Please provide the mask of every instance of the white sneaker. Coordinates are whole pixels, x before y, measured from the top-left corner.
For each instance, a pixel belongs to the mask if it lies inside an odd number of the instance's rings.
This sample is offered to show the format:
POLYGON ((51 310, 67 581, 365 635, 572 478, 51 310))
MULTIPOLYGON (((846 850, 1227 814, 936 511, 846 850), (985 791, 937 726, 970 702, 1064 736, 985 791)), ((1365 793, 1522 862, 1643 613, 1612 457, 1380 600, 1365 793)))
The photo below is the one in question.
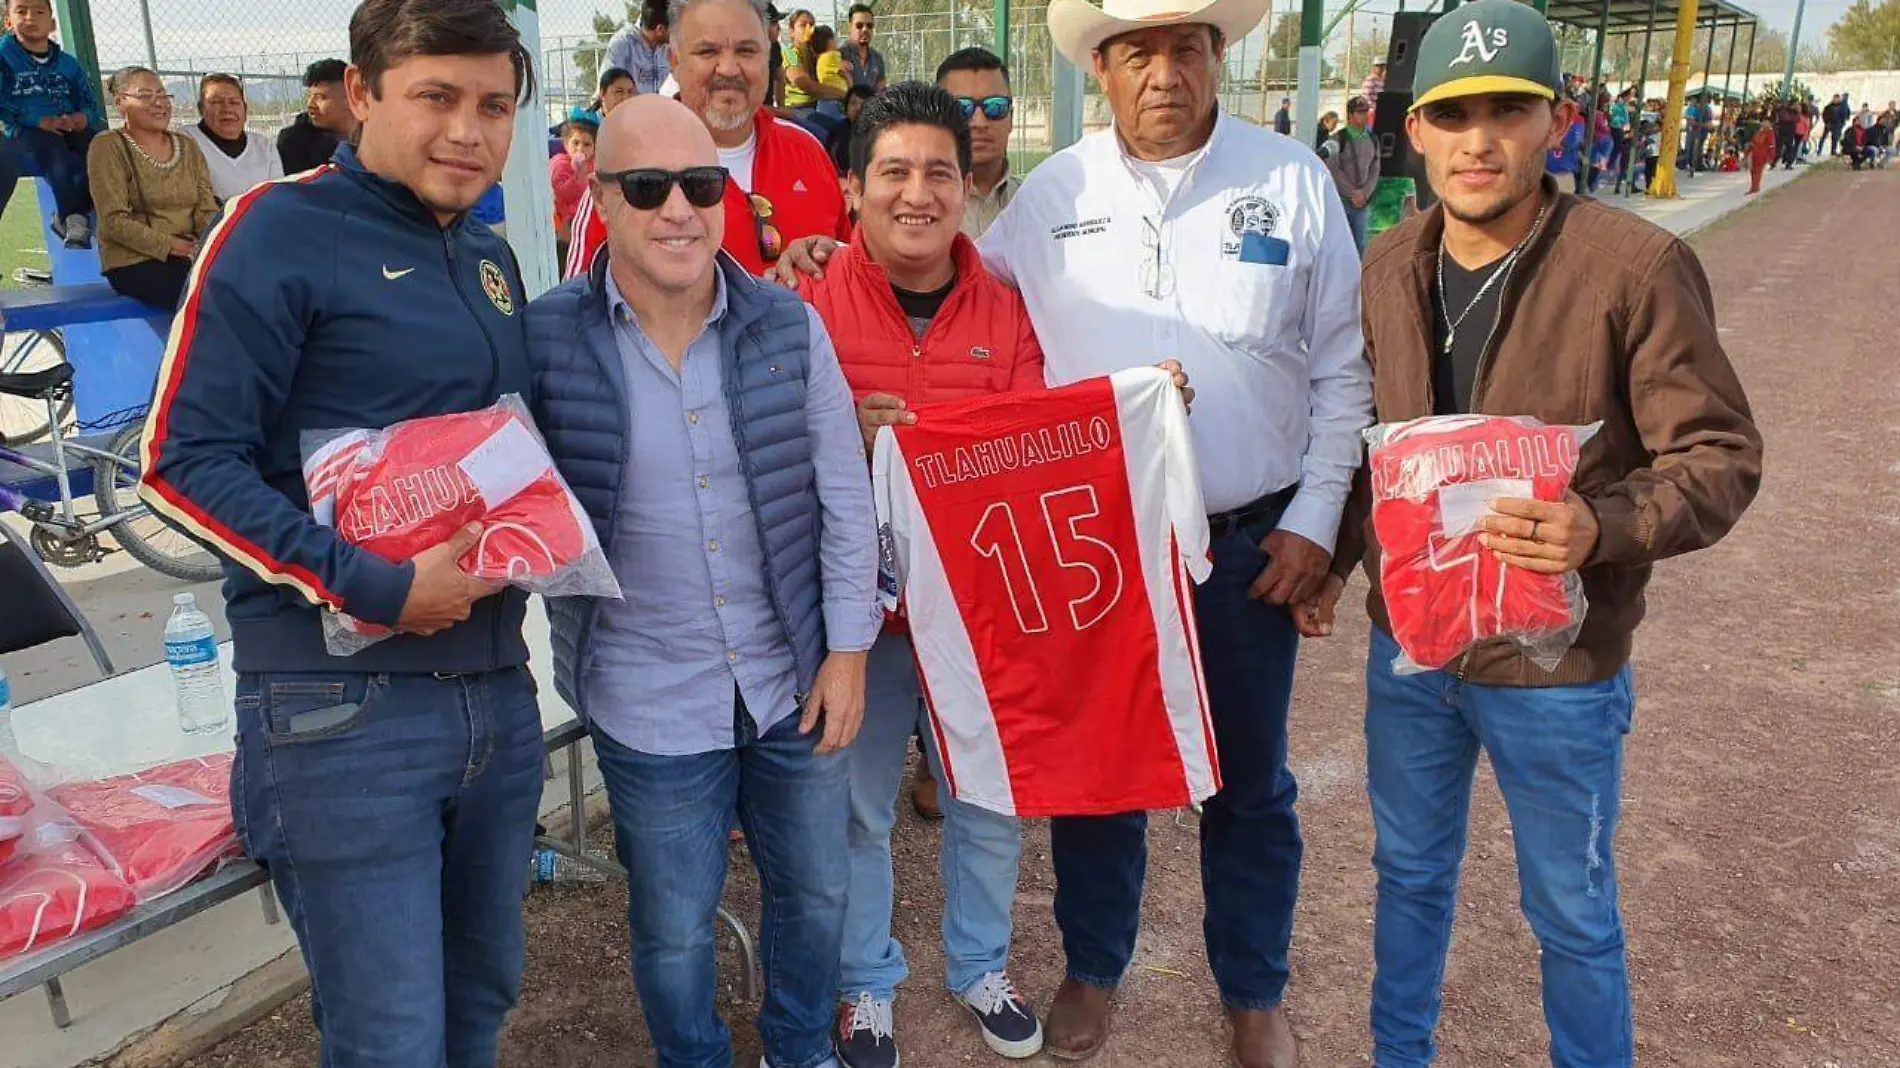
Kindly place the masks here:
POLYGON ((1025 1059, 1041 1051, 1043 1047, 1043 1034, 1039 1020, 1032 1006, 1020 995, 1004 971, 987 974, 969 989, 957 995, 957 1000, 976 1018, 987 1046, 997 1055, 1010 1059, 1025 1059))

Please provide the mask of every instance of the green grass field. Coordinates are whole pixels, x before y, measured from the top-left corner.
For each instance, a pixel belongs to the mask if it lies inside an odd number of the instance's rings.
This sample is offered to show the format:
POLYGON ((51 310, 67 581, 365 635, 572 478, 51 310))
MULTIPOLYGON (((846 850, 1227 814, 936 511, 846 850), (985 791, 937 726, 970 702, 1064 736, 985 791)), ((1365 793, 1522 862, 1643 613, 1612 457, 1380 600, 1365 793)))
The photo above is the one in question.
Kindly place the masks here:
POLYGON ((25 178, 20 183, 0 222, 0 288, 17 288, 14 278, 15 271, 22 267, 34 267, 44 270, 48 265, 37 199, 37 181, 25 178))

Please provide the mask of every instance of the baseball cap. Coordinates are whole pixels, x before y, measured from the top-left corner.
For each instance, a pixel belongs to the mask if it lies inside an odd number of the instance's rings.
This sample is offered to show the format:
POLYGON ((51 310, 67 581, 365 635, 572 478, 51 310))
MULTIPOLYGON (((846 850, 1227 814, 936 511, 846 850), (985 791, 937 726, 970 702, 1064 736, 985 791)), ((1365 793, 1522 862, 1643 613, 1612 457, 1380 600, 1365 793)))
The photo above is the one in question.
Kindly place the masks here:
POLYGON ((1537 10, 1516 0, 1474 0, 1439 17, 1428 30, 1417 48, 1414 88, 1417 95, 1411 110, 1439 100, 1493 93, 1526 93, 1553 100, 1561 98, 1564 83, 1559 51, 1549 23, 1537 10))
POLYGON ((774 4, 768 3, 765 8, 768 23, 781 21, 780 13, 774 4))

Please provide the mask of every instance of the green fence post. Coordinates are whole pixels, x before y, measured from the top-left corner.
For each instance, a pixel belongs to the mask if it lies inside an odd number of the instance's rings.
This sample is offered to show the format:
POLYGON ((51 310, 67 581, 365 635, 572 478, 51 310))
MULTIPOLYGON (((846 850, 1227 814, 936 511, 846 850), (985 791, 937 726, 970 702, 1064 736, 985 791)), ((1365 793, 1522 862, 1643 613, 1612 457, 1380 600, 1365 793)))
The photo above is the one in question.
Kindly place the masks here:
POLYGON ((548 120, 543 85, 545 66, 541 52, 537 0, 497 0, 517 30, 536 72, 536 92, 517 110, 513 139, 502 179, 506 216, 507 239, 517 255, 527 298, 532 299, 559 283, 556 242, 553 230, 553 199, 546 154, 548 120))
POLYGON ((995 38, 994 43, 994 50, 1007 67, 1011 64, 1009 0, 994 0, 993 17, 995 38))
POLYGON ((1300 45, 1297 64, 1297 101, 1296 136, 1310 143, 1318 127, 1320 85, 1323 67, 1323 45, 1325 37, 1325 0, 1302 0, 1300 45))
POLYGON ((56 0, 56 15, 59 25, 59 37, 62 51, 71 55, 96 79, 102 79, 105 73, 101 68, 97 51, 91 9, 91 0, 56 0))

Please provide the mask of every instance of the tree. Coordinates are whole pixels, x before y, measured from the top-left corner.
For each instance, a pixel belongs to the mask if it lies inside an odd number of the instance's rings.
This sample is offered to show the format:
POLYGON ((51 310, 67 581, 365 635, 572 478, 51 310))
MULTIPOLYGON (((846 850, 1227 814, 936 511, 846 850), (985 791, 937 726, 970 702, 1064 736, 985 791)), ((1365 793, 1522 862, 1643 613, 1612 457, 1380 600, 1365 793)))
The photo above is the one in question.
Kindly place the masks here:
POLYGON ((1301 16, 1298 10, 1281 14, 1276 20, 1269 38, 1269 47, 1271 55, 1280 59, 1297 59, 1301 43, 1301 16))
POLYGON ((592 27, 597 41, 582 44, 575 49, 574 62, 583 86, 590 87, 585 95, 590 98, 594 95, 591 87, 597 87, 599 74, 605 59, 606 44, 621 27, 637 20, 641 7, 639 0, 630 0, 624 6, 625 18, 621 20, 597 11, 592 18, 592 27))
POLYGON ((1860 70, 1875 69, 1888 70, 1900 68, 1900 0, 1886 0, 1876 7, 1867 0, 1857 0, 1828 31, 1829 50, 1843 68, 1860 70))

